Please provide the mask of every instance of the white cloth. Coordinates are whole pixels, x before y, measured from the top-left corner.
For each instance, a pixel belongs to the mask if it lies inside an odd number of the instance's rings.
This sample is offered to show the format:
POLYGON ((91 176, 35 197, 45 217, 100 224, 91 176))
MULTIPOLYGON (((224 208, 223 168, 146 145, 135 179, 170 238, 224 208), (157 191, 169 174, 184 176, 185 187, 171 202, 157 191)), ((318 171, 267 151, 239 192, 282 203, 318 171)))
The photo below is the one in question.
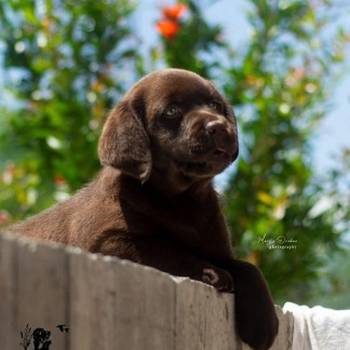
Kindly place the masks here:
POLYGON ((292 313, 294 318, 293 341, 292 350, 350 350, 350 310, 335 310, 326 308, 319 306, 312 307, 302 306, 290 302, 286 302, 283 307, 283 311, 288 311, 292 313))

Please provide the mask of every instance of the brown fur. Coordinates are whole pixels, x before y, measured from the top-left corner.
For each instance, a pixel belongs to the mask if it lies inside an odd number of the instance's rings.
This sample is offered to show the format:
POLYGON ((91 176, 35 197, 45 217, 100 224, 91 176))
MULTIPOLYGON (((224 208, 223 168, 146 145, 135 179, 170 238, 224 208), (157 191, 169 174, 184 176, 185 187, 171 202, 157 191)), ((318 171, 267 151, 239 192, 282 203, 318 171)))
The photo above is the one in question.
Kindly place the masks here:
POLYGON ((52 240, 80 247, 89 251, 115 256, 152 266, 175 275, 190 277, 212 285, 222 291, 231 291, 234 284, 236 302, 236 325, 240 337, 255 349, 267 349, 271 344, 278 330, 278 323, 269 291, 261 274, 253 265, 234 259, 227 228, 219 206, 218 199, 211 183, 212 177, 223 170, 238 156, 237 132, 233 112, 211 83, 193 73, 182 70, 169 69, 151 73, 136 84, 111 113, 104 126, 99 145, 99 156, 104 166, 95 180, 68 200, 23 222, 12 227, 13 231, 38 239, 52 240), (166 109, 172 105, 176 109, 166 109))

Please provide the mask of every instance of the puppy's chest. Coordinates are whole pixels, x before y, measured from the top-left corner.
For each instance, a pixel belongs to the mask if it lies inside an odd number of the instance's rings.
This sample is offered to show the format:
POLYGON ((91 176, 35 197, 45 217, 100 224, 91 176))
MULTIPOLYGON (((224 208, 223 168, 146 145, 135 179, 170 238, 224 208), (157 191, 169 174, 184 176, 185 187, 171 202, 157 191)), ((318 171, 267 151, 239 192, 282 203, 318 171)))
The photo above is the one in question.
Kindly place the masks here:
POLYGON ((163 201, 161 202, 150 200, 146 210, 139 214, 138 221, 139 231, 141 234, 143 229, 148 231, 144 234, 148 233, 156 235, 168 235, 190 247, 200 248, 202 246, 206 246, 208 242, 209 230, 213 230, 213 222, 211 222, 209 213, 206 213, 202 207, 197 203, 189 200, 179 201, 163 201))

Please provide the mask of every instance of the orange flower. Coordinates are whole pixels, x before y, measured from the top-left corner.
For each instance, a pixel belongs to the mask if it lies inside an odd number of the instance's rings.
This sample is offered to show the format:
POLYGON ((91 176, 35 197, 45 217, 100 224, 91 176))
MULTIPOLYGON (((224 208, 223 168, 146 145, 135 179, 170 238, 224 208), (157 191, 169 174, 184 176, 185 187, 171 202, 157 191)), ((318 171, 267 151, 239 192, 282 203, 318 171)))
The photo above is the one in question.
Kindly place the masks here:
POLYGON ((167 39, 172 39, 176 35, 180 28, 179 20, 182 15, 186 11, 187 7, 185 4, 178 3, 178 4, 171 6, 167 6, 162 8, 163 18, 156 23, 156 27, 159 32, 163 36, 167 39))
POLYGON ((10 217, 7 211, 5 211, 1 210, 0 213, 0 224, 2 224, 6 222, 10 217))
POLYGON ((61 175, 57 175, 56 177, 55 175, 54 181, 57 186, 61 186, 65 184, 65 180, 63 176, 61 175))
POLYGON ((166 18, 170 19, 177 20, 182 16, 185 11, 186 11, 187 7, 185 4, 178 3, 178 4, 171 6, 167 6, 162 9, 163 14, 166 18))
POLYGON ((163 36, 167 39, 171 39, 176 35, 180 28, 180 26, 176 21, 168 19, 163 19, 165 20, 161 20, 156 23, 156 27, 157 29, 160 33, 163 36))

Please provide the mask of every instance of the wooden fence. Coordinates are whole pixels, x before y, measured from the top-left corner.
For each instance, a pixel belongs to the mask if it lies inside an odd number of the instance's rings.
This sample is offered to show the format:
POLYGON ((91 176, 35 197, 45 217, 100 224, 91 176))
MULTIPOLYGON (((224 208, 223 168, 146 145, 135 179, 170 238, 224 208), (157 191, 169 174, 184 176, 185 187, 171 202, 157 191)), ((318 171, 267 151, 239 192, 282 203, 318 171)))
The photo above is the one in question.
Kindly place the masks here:
MULTIPOLYGON (((233 309, 233 296, 229 294, 220 294, 212 287, 184 278, 176 278, 157 270, 115 258, 86 253, 76 248, 66 247, 52 243, 38 243, 25 239, 20 239, 6 235, 0 235, 0 350, 22 350, 20 331, 24 331, 27 324, 31 327, 30 334, 37 328, 43 328, 50 331, 51 346, 46 349, 59 350, 201 350, 228 350, 249 349, 237 339, 234 332, 233 309)), ((280 331, 272 349, 285 350, 291 348, 293 324, 291 315, 277 308, 280 320, 280 331)), ((35 347, 32 342, 26 350, 31 350, 35 347)))

